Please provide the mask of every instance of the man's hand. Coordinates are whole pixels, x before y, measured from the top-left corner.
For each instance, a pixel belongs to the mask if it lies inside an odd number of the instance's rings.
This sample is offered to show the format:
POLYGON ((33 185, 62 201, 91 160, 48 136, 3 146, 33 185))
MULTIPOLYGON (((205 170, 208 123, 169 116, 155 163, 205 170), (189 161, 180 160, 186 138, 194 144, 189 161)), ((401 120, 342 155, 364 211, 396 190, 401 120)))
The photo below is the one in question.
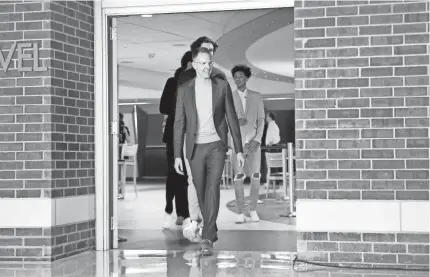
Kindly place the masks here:
POLYGON ((246 125, 247 123, 247 119, 245 118, 240 118, 239 121, 239 125, 242 126, 246 125))
POLYGON ((244 161, 243 153, 237 153, 236 156, 237 162, 240 168, 241 166, 241 168, 244 167, 245 159, 244 161))
POLYGON ((246 152, 253 153, 257 150, 260 145, 260 143, 254 140, 252 140, 252 141, 246 144, 245 146, 246 152))
POLYGON ((184 175, 183 169, 183 165, 182 160, 181 158, 175 158, 175 160, 174 167, 177 173, 181 175, 184 175))

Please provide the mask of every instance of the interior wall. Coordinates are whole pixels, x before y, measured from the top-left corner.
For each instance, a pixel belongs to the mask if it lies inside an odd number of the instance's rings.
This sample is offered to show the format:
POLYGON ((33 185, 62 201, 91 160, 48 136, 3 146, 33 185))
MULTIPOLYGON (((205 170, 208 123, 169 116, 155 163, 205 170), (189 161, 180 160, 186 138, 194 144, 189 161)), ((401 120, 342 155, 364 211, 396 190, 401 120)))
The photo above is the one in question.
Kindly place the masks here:
POLYGON ((147 162, 145 158, 146 147, 147 139, 146 135, 147 133, 148 125, 149 119, 148 121, 148 116, 144 110, 139 106, 138 106, 137 111, 137 115, 138 137, 138 145, 139 143, 138 150, 138 175, 139 177, 143 177, 145 172, 144 171, 145 163, 147 162))
POLYGON ((160 114, 148 114, 148 125, 147 129, 146 134, 147 143, 145 151, 145 160, 147 161, 144 166, 144 173, 143 177, 166 177, 167 173, 167 167, 166 150, 165 145, 162 141, 163 131, 163 127, 164 115, 160 114))

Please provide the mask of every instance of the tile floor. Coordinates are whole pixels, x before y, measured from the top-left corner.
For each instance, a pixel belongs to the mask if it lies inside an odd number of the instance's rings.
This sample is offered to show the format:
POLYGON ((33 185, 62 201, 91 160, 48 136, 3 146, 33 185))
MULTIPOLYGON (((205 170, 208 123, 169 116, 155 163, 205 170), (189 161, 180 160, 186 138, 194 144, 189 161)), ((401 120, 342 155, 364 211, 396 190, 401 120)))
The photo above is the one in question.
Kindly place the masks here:
MULTIPOLYGON (((131 186, 127 187, 124 200, 119 201, 119 235, 128 239, 127 241, 119 244, 119 249, 162 250, 194 250, 199 248, 195 244, 191 244, 182 236, 181 227, 175 225, 173 229, 161 231, 164 213, 165 197, 164 185, 160 184, 139 185, 137 199, 131 186)), ((221 190, 220 212, 218 217, 219 239, 215 246, 216 250, 227 251, 296 251, 295 219, 278 217, 287 210, 287 203, 273 199, 264 200, 265 203, 258 205, 258 210, 268 212, 266 208, 270 205, 271 211, 276 214, 269 216, 264 216, 270 220, 262 220, 257 223, 235 224, 236 214, 227 207, 227 203, 235 199, 234 189, 221 190)), ((245 188, 245 195, 249 195, 249 188, 245 188)), ((264 194, 263 186, 260 194, 264 194)))
POLYGON ((420 277, 429 276, 428 272, 365 270, 337 270, 333 269, 297 266, 293 268, 291 261, 293 255, 287 252, 227 251, 221 251, 210 257, 202 257, 195 251, 171 251, 115 250, 117 251, 101 252, 91 251, 49 264, 28 264, 0 263, 0 277, 7 277, 129 277, 216 277, 255 277, 259 276, 270 277, 420 277))
MULTIPOLYGON (((165 203, 165 193, 163 184, 147 184, 143 185, 138 185, 139 189, 137 198, 131 186, 126 187, 125 199, 119 201, 119 210, 118 214, 119 222, 119 229, 160 230, 163 222, 165 203)), ((282 222, 267 221, 263 220, 257 223, 247 224, 235 224, 236 214, 226 207, 227 203, 235 199, 234 190, 232 189, 221 190, 220 209, 217 222, 219 230, 258 230, 262 231, 266 230, 277 231, 295 231, 295 219, 286 219, 282 222)), ((285 212, 287 212, 287 205, 282 202, 278 202, 281 207, 285 206, 285 212)), ((249 195, 249 187, 245 187, 245 196, 249 195)), ((262 186, 259 193, 264 195, 265 191, 262 186)), ((181 229, 178 225, 175 229, 181 229)), ((267 200, 271 202, 276 200, 267 200)), ((259 205, 259 207, 265 203, 259 205)))

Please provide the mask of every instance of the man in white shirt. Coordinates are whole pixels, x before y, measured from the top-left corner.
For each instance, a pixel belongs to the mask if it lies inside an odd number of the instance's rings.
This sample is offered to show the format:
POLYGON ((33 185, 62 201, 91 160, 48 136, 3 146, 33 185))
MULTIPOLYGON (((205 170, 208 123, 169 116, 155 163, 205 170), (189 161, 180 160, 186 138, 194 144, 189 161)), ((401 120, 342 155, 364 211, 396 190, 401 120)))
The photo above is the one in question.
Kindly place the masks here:
MULTIPOLYGON (((256 222, 260 220, 256 211, 259 192, 261 173, 260 175, 261 159, 261 141, 264 129, 264 120, 265 120, 263 99, 260 93, 247 89, 247 82, 251 75, 251 69, 245 65, 237 65, 231 71, 233 77, 237 88, 233 93, 233 100, 234 98, 236 112, 239 118, 242 141, 245 157, 245 164, 248 168, 251 179, 250 198, 250 213, 251 221, 256 222)), ((235 166, 234 169, 235 174, 234 181, 237 215, 236 224, 244 223, 250 219, 244 215, 245 210, 244 191, 245 169, 235 166)), ((236 156, 233 151, 233 161, 235 161, 236 156)))
POLYGON ((174 132, 174 143, 175 169, 179 174, 183 174, 184 165, 181 158, 185 140, 186 153, 185 157, 189 162, 192 178, 197 194, 199 205, 202 212, 204 223, 202 233, 201 249, 203 255, 213 255, 213 243, 218 240, 216 220, 218 216, 220 200, 220 184, 226 156, 228 141, 228 129, 230 129, 237 155, 237 159, 240 168, 244 165, 242 141, 239 123, 235 109, 230 86, 227 81, 211 74, 213 64, 211 52, 206 48, 199 48, 192 51, 193 60, 192 65, 196 72, 196 77, 178 86, 175 115, 174 132))
POLYGON ((280 131, 278 126, 275 121, 276 120, 276 116, 273 112, 269 112, 266 117, 267 127, 266 139, 265 142, 266 146, 270 146, 278 144, 280 141, 280 131))

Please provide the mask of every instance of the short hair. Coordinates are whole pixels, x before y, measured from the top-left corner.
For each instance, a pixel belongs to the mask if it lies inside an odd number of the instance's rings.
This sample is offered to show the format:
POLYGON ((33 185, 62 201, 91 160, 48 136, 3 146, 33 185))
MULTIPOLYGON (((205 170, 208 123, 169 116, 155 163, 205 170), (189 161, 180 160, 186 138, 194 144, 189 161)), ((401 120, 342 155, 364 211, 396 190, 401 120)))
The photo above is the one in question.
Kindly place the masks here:
POLYGON ((187 66, 188 62, 192 62, 193 57, 192 56, 192 52, 190 51, 186 51, 188 52, 185 52, 181 59, 181 66, 184 70, 187 66))
POLYGON ((251 72, 251 68, 245 65, 235 65, 231 71, 233 78, 236 72, 243 72, 246 77, 249 78, 250 78, 252 73, 251 72))
POLYGON ((198 55, 198 54, 203 53, 205 53, 211 56, 212 56, 210 51, 206 48, 202 47, 201 47, 194 49, 192 52, 192 58, 193 62, 194 60, 198 55))
POLYGON ((199 48, 200 48, 203 43, 209 43, 213 45, 213 50, 214 54, 217 48, 218 48, 218 44, 214 41, 206 36, 201 36, 203 37, 200 37, 196 40, 190 45, 191 51, 193 51, 199 48))
POLYGON ((124 117, 123 113, 119 113, 119 117, 121 121, 124 117))
POLYGON ((269 112, 268 115, 271 119, 275 121, 276 119, 276 114, 273 112, 269 112))

